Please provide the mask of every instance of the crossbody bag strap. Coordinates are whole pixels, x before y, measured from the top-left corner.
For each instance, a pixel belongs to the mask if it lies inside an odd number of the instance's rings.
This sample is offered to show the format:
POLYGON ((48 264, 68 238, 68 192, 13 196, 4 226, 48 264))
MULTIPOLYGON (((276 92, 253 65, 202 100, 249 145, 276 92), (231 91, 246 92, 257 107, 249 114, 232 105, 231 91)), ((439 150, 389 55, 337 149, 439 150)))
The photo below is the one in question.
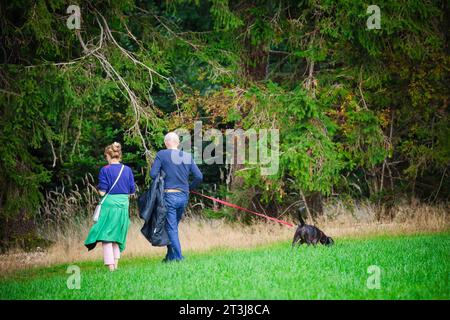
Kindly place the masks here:
POLYGON ((100 203, 100 206, 104 202, 106 198, 114 187, 118 181, 121 175, 124 168, 124 165, 122 165, 121 169, 115 181, 111 187, 108 192, 103 198, 100 203))

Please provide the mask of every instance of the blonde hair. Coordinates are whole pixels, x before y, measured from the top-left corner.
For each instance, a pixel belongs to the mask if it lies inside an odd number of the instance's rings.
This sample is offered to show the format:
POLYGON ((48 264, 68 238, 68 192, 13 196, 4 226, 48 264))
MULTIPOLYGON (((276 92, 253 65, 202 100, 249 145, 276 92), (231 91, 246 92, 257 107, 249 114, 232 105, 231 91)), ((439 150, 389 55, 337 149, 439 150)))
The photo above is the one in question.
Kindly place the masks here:
POLYGON ((110 145, 106 146, 104 154, 106 158, 107 156, 107 155, 112 159, 119 159, 119 161, 122 157, 121 144, 117 142, 115 142, 110 145))

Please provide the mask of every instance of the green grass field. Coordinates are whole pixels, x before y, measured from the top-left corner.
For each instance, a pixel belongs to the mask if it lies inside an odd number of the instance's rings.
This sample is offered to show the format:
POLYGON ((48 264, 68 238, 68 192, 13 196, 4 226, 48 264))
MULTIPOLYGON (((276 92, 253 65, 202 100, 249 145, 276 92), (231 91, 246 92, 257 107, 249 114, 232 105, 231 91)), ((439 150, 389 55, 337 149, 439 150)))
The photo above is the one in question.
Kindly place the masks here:
POLYGON ((100 261, 77 263, 81 270, 81 288, 72 290, 67 287, 67 265, 60 265, 49 268, 32 269, 1 276, 0 281, 0 299, 449 299, 450 255, 450 233, 391 237, 385 236, 360 239, 337 239, 335 247, 304 247, 293 249, 285 242, 263 247, 243 250, 217 250, 206 253, 185 252, 186 260, 180 263, 162 264, 160 258, 145 258, 127 259, 125 254, 118 272, 110 273, 102 266, 100 261), (380 266, 381 270, 379 290, 367 288, 368 267, 372 265, 380 266))

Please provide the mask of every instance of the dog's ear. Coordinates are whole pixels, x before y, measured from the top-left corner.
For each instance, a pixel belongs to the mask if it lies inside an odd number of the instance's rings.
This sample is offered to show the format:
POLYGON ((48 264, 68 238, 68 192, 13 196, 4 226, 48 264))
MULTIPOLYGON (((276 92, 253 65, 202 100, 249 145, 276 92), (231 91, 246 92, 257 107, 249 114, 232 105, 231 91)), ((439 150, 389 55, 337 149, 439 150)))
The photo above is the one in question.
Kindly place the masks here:
POLYGON ((333 238, 329 237, 327 237, 327 245, 334 245, 334 241, 333 238))

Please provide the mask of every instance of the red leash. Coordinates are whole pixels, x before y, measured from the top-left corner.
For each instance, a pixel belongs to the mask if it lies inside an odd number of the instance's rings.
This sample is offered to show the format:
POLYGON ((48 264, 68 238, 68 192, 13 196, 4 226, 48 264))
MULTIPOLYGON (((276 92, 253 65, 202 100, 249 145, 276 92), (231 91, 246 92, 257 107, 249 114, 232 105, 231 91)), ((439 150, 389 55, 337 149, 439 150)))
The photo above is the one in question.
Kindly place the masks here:
POLYGON ((202 194, 192 190, 191 189, 190 193, 196 194, 227 206, 241 210, 260 216, 270 220, 272 220, 290 227, 294 227, 294 225, 288 222, 271 217, 268 216, 242 207, 236 205, 219 199, 202 194))

